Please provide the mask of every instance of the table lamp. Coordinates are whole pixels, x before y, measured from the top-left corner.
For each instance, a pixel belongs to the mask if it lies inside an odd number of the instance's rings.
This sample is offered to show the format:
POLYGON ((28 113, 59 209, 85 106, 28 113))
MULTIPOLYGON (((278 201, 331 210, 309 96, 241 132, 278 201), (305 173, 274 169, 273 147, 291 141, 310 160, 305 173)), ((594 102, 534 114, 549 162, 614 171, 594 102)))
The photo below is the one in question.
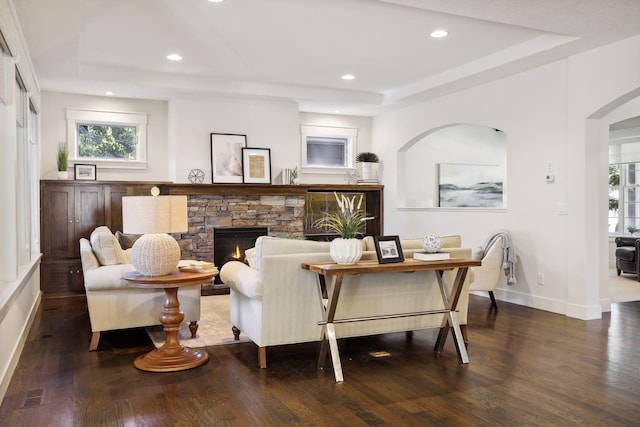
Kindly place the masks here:
POLYGON ((131 263, 139 273, 146 276, 161 276, 171 273, 177 268, 181 255, 181 250, 176 240, 167 233, 176 233, 188 231, 187 212, 187 196, 160 196, 157 187, 153 187, 151 196, 122 196, 123 226, 123 232, 133 234, 143 234, 133 245, 131 255, 131 263))

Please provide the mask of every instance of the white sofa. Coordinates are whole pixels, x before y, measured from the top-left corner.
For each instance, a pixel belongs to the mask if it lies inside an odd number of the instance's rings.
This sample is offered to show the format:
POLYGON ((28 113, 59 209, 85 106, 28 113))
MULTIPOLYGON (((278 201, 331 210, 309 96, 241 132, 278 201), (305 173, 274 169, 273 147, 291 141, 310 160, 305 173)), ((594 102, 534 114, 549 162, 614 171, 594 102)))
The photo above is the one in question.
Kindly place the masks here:
MULTIPOLYGON (((285 239, 263 236, 257 239, 251 267, 236 261, 229 262, 223 265, 220 275, 222 281, 230 287, 230 322, 259 347, 259 363, 261 368, 266 368, 266 347, 270 346, 315 341, 320 341, 322 330, 318 323, 324 318, 317 283, 317 275, 301 268, 301 262, 331 262, 328 242, 285 239)), ((344 278, 336 319, 381 314, 404 313, 444 308, 434 271, 423 271, 410 274, 402 273, 350 276, 344 278), (433 286, 424 286, 427 281, 433 286)), ((366 322, 336 324, 336 335, 340 338, 441 327, 443 315, 437 315, 396 318, 366 322)), ((443 238, 443 250, 451 252, 453 258, 471 258, 471 249, 460 248, 460 236, 448 236, 443 238)), ((468 288, 472 275, 469 271, 458 305, 460 325, 467 325, 468 288)), ((406 257, 411 257, 413 252, 421 249, 421 239, 401 240, 401 245, 406 257)), ((373 238, 363 239, 363 259, 376 259, 373 238)), ((455 271, 446 272, 448 284, 452 284, 455 271)))
MULTIPOLYGON (((123 250, 118 241, 108 228, 103 226, 96 229, 91 236, 91 240, 80 239, 80 249, 88 309, 91 324, 92 334, 89 351, 97 350, 100 337, 100 332, 104 331, 156 325, 160 324, 159 317, 165 302, 165 292, 161 289, 145 289, 133 287, 121 279, 122 275, 135 269, 130 262, 129 250, 123 250)), ((180 309, 185 315, 185 321, 190 323, 190 328, 193 335, 197 329, 197 322, 200 317, 200 286, 184 287, 179 290, 180 309)))

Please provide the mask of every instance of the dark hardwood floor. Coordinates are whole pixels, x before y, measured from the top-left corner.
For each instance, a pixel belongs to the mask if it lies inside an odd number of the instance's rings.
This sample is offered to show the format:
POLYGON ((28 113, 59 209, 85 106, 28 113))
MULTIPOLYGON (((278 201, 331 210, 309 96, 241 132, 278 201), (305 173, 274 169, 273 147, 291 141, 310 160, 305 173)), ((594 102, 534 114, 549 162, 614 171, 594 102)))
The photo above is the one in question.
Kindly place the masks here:
POLYGON ((288 425, 325 426, 621 426, 640 425, 640 302, 616 304, 601 320, 583 321, 502 302, 496 315, 488 312, 489 300, 471 295, 469 320, 469 365, 459 365, 452 340, 448 340, 442 355, 432 354, 436 331, 417 331, 411 337, 402 333, 340 341, 345 383, 335 384, 332 370, 316 371, 317 344, 291 345, 268 349, 268 370, 258 369, 256 347, 252 342, 207 348, 211 360, 203 367, 176 373, 151 373, 139 371, 132 365, 135 357, 152 347, 142 329, 107 333, 97 352, 87 352, 90 334, 86 304, 82 298, 44 299, 0 411, 0 426, 284 426, 288 425), (376 358, 369 353, 386 350, 391 356, 376 358))

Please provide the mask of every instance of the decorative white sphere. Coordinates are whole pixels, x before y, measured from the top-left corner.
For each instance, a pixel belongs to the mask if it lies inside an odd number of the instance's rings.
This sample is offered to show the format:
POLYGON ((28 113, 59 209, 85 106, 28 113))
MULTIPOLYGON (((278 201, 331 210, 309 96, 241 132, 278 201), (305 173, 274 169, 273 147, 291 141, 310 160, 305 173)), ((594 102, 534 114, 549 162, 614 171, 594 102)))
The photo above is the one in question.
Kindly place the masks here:
POLYGON ((423 237, 423 248, 425 252, 430 253, 434 253, 439 251, 442 247, 442 242, 441 238, 433 234, 429 234, 423 237))

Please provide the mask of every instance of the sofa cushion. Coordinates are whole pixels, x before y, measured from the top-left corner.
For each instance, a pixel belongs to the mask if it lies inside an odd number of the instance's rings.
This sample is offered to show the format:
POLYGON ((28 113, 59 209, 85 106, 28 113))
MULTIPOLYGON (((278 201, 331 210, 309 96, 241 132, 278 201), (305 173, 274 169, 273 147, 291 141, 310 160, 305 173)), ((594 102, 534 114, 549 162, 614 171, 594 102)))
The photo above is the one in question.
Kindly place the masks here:
POLYGON ((93 251, 100 264, 104 266, 120 264, 125 260, 125 257, 118 241, 107 226, 99 226, 91 233, 90 240, 93 251))
MULTIPOLYGON (((440 237, 442 241, 442 248, 461 248, 461 235, 445 235, 440 237)), ((414 238, 410 239, 401 239, 400 243, 402 250, 422 250, 422 238, 414 238)), ((375 245, 374 240, 372 236, 366 236, 363 240, 366 246, 364 250, 369 251, 375 251, 375 245)))
POLYGON ((247 262, 250 267, 255 268, 255 263, 256 251, 255 247, 254 247, 247 249, 245 252, 245 258, 247 262))
POLYGON ((616 258, 617 258, 624 261, 633 262, 635 259, 635 247, 620 247, 616 249, 615 254, 616 258))
POLYGON ((117 230, 115 235, 122 249, 125 250, 133 247, 134 243, 143 235, 135 234, 125 234, 117 230))
POLYGON ((288 239, 269 236, 261 236, 256 240, 255 251, 255 259, 254 263, 257 270, 261 269, 261 257, 269 255, 295 254, 304 253, 318 253, 329 252, 330 242, 323 242, 308 240, 288 239))

